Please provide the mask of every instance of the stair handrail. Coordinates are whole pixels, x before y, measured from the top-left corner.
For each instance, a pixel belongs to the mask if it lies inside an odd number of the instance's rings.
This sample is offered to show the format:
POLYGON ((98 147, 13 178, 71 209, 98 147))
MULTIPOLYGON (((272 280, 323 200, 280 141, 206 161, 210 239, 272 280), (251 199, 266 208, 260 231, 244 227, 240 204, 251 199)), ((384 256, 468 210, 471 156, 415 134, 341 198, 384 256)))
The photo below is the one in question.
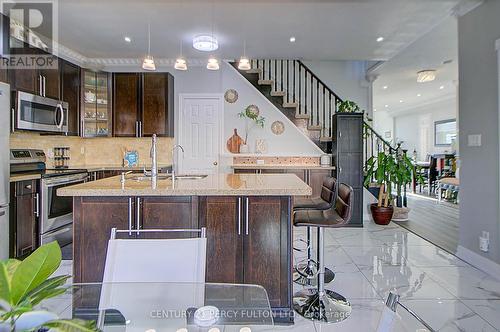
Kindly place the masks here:
POLYGON ((321 80, 311 69, 300 60, 296 60, 299 64, 299 66, 302 66, 315 80, 325 87, 328 92, 334 96, 338 102, 342 102, 344 100, 338 96, 334 91, 330 89, 328 85, 321 80))
POLYGON ((364 121, 364 125, 371 133, 371 135, 375 135, 382 143, 384 145, 389 148, 389 151, 392 152, 396 152, 397 150, 398 149, 394 147, 379 134, 378 134, 374 128, 369 125, 366 121, 364 121))

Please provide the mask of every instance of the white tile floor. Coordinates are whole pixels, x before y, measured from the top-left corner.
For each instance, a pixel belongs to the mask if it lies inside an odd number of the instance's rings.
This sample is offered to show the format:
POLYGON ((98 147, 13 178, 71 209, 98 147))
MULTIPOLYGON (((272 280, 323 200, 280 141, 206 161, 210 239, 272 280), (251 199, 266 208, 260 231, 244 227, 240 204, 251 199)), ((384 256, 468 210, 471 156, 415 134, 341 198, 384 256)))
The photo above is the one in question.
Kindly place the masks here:
MULTIPOLYGON (((387 226, 379 226, 367 221, 363 229, 339 229, 327 230, 325 234, 326 246, 325 253, 327 266, 336 272, 336 279, 326 287, 336 291, 350 300, 353 308, 352 315, 346 320, 340 323, 327 325, 306 320, 297 315, 294 327, 276 327, 277 331, 316 331, 320 332, 341 331, 376 331, 388 292, 393 291, 402 296, 402 302, 422 316, 437 331, 500 331, 500 281, 489 276, 415 235, 394 224, 387 226)), ((422 327, 402 309, 398 310, 398 324, 394 331, 415 331, 422 327)), ((71 273, 71 261, 64 261, 59 273, 71 273)), ((305 230, 295 230, 295 238, 304 237, 305 230)), ((303 259, 304 253, 295 253, 294 261, 303 259)), ((300 286, 294 285, 295 291, 301 290, 300 286)))

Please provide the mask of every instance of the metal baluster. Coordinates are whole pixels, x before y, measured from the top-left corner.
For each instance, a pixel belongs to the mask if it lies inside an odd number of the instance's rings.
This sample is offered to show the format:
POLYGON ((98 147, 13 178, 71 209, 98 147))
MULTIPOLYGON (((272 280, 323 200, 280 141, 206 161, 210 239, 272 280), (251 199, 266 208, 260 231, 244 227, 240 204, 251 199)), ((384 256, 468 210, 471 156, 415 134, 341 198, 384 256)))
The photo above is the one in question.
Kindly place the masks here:
POLYGON ((304 92, 305 96, 304 101, 305 99, 305 115, 309 114, 308 113, 307 103, 308 99, 307 94, 307 82, 308 84, 307 75, 307 71, 304 67, 304 71, 305 77, 304 76, 305 87, 304 92))
POLYGON ((302 114, 302 103, 300 101, 302 100, 301 81, 302 81, 301 74, 301 66, 300 62, 298 68, 299 72, 298 75, 299 79, 298 81, 299 87, 298 91, 299 101, 299 114, 302 114))
POLYGON ((320 81, 316 80, 316 111, 317 115, 316 120, 316 125, 319 126, 320 117, 319 100, 319 91, 320 93, 319 86, 319 82, 320 81))
MULTIPOLYGON (((295 104, 296 100, 296 69, 295 64, 296 66, 296 60, 293 60, 293 101, 295 104)), ((300 114, 300 110, 299 108, 299 112, 300 114)))
POLYGON ((286 80, 287 98, 286 97, 288 103, 290 101, 289 94, 290 93, 289 86, 289 59, 287 59, 286 62, 286 69, 287 67, 286 76, 286 80))
POLYGON ((333 136, 332 135, 331 120, 332 122, 332 95, 333 94, 329 93, 329 111, 328 116, 330 124, 329 127, 329 137, 333 136))
POLYGON ((324 134, 324 130, 326 129, 326 112, 325 101, 325 92, 326 90, 324 85, 323 88, 323 110, 322 108, 323 114, 323 121, 322 130, 322 134, 324 134))
POLYGON ((283 60, 280 60, 280 85, 281 91, 284 91, 283 86, 284 79, 283 78, 283 60))
POLYGON ((310 122, 308 122, 312 125, 314 122, 314 116, 315 112, 314 107, 314 85, 313 76, 311 72, 311 80, 310 84, 311 94, 311 103, 310 122))

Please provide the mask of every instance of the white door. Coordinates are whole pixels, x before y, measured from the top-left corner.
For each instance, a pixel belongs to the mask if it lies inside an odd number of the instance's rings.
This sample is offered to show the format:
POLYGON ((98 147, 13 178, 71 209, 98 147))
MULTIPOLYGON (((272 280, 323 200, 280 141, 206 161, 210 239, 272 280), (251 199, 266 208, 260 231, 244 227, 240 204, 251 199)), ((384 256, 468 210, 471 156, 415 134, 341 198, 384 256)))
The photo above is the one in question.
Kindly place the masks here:
POLYGON ((179 167, 178 172, 184 174, 209 174, 216 173, 218 169, 222 130, 222 111, 223 109, 222 96, 202 94, 198 95, 190 94, 180 94, 179 136, 178 142, 184 149, 184 153, 179 153, 177 148, 177 159, 179 167))

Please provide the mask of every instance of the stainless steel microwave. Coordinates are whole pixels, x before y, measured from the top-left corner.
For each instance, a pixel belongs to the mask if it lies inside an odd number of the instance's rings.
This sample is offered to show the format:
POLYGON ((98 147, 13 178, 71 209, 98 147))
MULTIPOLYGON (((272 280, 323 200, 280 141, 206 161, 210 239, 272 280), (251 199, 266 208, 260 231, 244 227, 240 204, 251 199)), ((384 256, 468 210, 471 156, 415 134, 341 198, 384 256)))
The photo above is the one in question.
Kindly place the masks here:
POLYGON ((63 101, 48 98, 20 91, 16 91, 15 120, 15 129, 24 130, 30 130, 47 132, 64 133, 68 132, 68 103, 63 101))

